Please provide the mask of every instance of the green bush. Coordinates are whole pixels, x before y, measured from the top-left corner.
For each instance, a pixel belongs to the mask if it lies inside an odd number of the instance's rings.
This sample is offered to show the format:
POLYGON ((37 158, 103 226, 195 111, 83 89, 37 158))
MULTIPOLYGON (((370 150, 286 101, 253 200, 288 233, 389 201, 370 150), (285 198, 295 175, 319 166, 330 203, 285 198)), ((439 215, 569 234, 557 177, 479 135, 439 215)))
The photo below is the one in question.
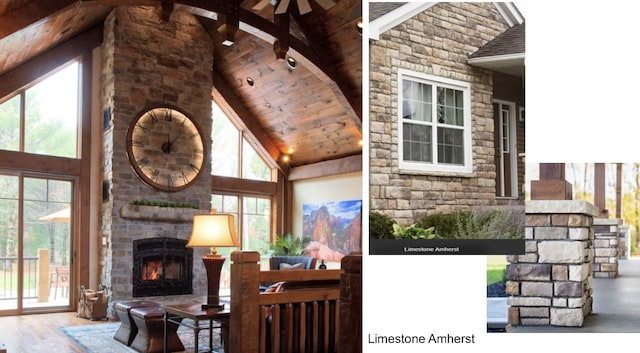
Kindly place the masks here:
POLYGON ((378 212, 372 211, 369 215, 369 232, 370 238, 377 239, 389 239, 393 238, 393 233, 394 231, 393 226, 396 222, 391 218, 378 212))
POLYGON ((457 212, 453 213, 437 213, 428 215, 420 219, 416 224, 422 228, 429 228, 433 227, 435 232, 439 238, 448 239, 453 239, 458 238, 458 225, 459 219, 463 220, 470 217, 470 212, 457 212))
POLYGON ((505 208, 489 210, 480 210, 471 213, 471 217, 464 223, 459 223, 459 230, 458 236, 463 239, 524 239, 524 230, 525 216, 523 208, 505 207, 505 208))
POLYGON ((407 227, 404 227, 394 223, 393 228, 393 234, 394 238, 399 239, 432 239, 436 237, 433 227, 427 228, 422 228, 417 226, 413 224, 407 227))
POLYGON ((451 213, 439 213, 425 216, 417 222, 417 226, 424 228, 433 227, 439 238, 452 239, 524 239, 524 211, 522 208, 507 207, 500 209, 486 209, 471 211, 463 211, 451 213))

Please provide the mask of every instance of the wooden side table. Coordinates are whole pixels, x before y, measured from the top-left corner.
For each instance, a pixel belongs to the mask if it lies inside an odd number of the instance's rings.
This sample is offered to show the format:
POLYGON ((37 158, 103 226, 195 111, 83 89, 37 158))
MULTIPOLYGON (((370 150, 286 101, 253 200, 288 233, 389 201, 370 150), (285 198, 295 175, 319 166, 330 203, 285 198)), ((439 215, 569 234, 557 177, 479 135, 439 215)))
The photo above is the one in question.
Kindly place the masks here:
POLYGON ((186 304, 164 305, 165 315, 165 328, 164 345, 165 353, 167 352, 167 340, 166 329, 169 323, 173 323, 187 327, 193 330, 194 334, 194 352, 199 352, 199 334, 201 330, 209 330, 209 350, 211 353, 213 344, 212 334, 214 326, 213 321, 219 322, 222 335, 222 341, 225 353, 228 352, 229 336, 230 306, 230 301, 220 300, 225 304, 225 308, 221 310, 212 309, 208 310, 202 310, 201 304, 186 304), (186 322, 183 319, 191 319, 186 322))

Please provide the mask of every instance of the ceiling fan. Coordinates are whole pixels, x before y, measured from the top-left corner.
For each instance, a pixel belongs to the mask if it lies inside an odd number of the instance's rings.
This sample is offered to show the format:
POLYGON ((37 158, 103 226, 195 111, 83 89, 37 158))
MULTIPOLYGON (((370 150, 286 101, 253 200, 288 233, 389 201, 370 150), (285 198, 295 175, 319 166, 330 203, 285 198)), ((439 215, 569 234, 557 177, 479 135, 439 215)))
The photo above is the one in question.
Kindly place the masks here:
MULTIPOLYGON (((275 14, 282 14, 286 13, 290 4, 291 0, 261 0, 251 9, 256 10, 261 10, 270 4, 275 7, 275 14)), ((308 0, 296 0, 301 16, 312 11, 310 4, 308 0)), ((331 0, 314 0, 326 10, 332 7, 337 3, 331 0)))

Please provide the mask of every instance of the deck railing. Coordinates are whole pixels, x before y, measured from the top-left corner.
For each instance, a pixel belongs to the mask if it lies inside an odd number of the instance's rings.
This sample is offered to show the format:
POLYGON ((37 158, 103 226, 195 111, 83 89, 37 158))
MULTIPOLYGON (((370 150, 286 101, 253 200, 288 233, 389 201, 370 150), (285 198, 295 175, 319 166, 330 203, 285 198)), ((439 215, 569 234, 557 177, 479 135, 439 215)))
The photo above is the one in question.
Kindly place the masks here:
MULTIPOLYGON (((18 295, 18 257, 0 257, 0 300, 17 299, 18 295)), ((37 256, 23 257, 23 271, 24 275, 23 288, 23 298, 37 298, 38 260, 37 256)))

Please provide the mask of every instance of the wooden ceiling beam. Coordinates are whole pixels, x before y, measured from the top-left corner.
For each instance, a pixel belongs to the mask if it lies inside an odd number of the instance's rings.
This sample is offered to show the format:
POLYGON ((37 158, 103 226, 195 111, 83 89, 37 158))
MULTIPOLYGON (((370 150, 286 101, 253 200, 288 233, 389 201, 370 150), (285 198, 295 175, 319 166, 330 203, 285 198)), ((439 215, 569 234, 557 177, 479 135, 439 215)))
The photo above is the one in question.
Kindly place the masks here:
POLYGON ((275 24, 279 29, 277 35, 276 40, 273 45, 275 54, 278 60, 282 60, 286 59, 286 55, 289 49, 289 13, 283 14, 274 14, 274 20, 275 24))
MULTIPOLYGON (((354 117, 354 121, 360 128, 362 121, 362 106, 361 97, 352 95, 344 75, 336 73, 331 62, 326 55, 319 54, 320 50, 314 50, 294 36, 289 35, 287 40, 290 54, 303 65, 316 75, 320 80, 327 83, 346 110, 354 117)), ((239 29, 244 31, 273 44, 281 37, 279 26, 247 10, 240 8, 238 13, 239 17, 239 29)), ((182 0, 178 2, 193 14, 217 21, 219 14, 222 10, 218 4, 209 0, 182 0)), ((320 43, 311 30, 301 27, 312 43, 320 43)), ((298 24, 306 22, 301 21, 298 13, 298 24)), ((297 4, 296 10, 291 13, 297 13, 297 4)))
POLYGON ((21 87, 33 81, 74 58, 101 45, 103 38, 103 31, 102 24, 90 28, 90 29, 84 32, 55 47, 33 59, 24 63, 13 69, 0 75, 0 97, 5 97, 21 87))
POLYGON ((164 22, 168 22, 172 13, 174 9, 174 1, 170 0, 162 0, 161 3, 161 17, 164 22))
POLYGON ((13 33, 21 30, 36 22, 37 22, 55 13, 76 2, 76 0, 48 0, 50 1, 28 2, 24 5, 0 15, 0 39, 7 37, 13 33))
MULTIPOLYGON (((346 109, 352 111, 357 120, 354 122, 361 127, 362 119, 362 102, 360 96, 352 94, 345 74, 336 71, 334 66, 330 65, 331 61, 326 53, 326 47, 320 48, 309 47, 314 52, 314 56, 318 57, 321 64, 320 68, 324 72, 332 79, 334 83, 331 87, 339 98, 344 98, 342 102, 346 109)), ((294 11, 292 15, 294 19, 310 43, 315 43, 320 46, 322 41, 308 24, 307 21, 304 21, 299 13, 294 11)))
POLYGON ((220 34, 222 38, 222 44, 226 46, 230 46, 234 44, 235 40, 235 36, 240 26, 239 23, 239 18, 240 4, 243 0, 217 0, 215 7, 219 8, 217 19, 218 26, 217 30, 220 34))

